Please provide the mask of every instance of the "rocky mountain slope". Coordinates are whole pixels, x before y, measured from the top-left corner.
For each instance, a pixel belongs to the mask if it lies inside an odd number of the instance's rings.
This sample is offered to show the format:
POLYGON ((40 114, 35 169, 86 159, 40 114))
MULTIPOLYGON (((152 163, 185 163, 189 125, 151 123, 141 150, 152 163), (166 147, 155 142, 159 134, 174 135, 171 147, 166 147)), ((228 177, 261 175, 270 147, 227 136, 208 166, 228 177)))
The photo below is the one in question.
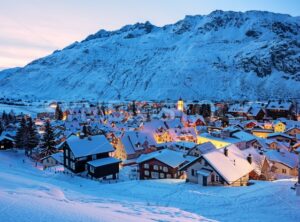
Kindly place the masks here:
POLYGON ((71 99, 92 98, 102 100, 137 99, 176 99, 180 97, 187 99, 254 99, 300 97, 300 17, 293 17, 286 15, 260 11, 236 12, 215 11, 205 16, 188 16, 174 24, 158 27, 148 22, 128 25, 116 31, 109 31, 101 30, 93 35, 88 36, 85 40, 73 44, 46 57, 34 61, 22 68, 11 69, 0 72, 0 93, 7 96, 12 95, 22 97, 26 96, 40 98, 73 100, 71 99))

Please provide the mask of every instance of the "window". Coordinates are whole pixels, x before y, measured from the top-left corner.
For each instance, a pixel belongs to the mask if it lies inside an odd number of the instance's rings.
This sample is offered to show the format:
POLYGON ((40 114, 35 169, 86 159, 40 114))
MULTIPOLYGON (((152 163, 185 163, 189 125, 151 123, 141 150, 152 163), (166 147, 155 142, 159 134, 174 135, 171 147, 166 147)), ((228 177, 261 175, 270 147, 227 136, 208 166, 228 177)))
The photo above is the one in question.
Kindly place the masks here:
POLYGON ((153 165, 153 169, 156 170, 158 170, 158 165, 153 165))
POLYGON ((167 174, 167 178, 171 178, 171 174, 167 174))
POLYGON ((164 179, 163 178, 165 177, 164 174, 165 173, 160 173, 160 178, 164 179))
POLYGON ((97 159, 97 155, 92 155, 92 160, 96 160, 97 159))
POLYGON ((159 173, 157 172, 151 172, 151 178, 156 179, 160 178, 159 177, 159 173))
POLYGON ((149 164, 144 164, 144 168, 147 169, 149 169, 149 164))
POLYGON ((1 145, 1 149, 4 149, 4 145, 1 145))
POLYGON ((195 170, 193 168, 191 171, 192 176, 195 176, 195 170))
POLYGON ((145 176, 149 176, 149 171, 147 170, 145 170, 144 173, 145 176))
POLYGON ((74 160, 74 156, 72 152, 70 152, 70 157, 73 161, 74 160))
POLYGON ((215 177, 213 173, 211 176, 211 182, 215 182, 215 177))
POLYGON ((69 151, 70 150, 66 149, 66 156, 69 156, 69 151))
POLYGON ((215 180, 216 178, 216 182, 219 182, 219 176, 217 174, 215 180))
POLYGON ((72 160, 70 163, 70 165, 71 169, 75 170, 75 164, 72 160))
POLYGON ((282 173, 285 174, 286 174, 286 169, 282 169, 282 173))
POLYGON ((167 167, 163 167, 163 172, 168 172, 168 168, 167 167))
POLYGON ((94 173, 94 167, 92 166, 90 166, 90 172, 93 173, 94 173))

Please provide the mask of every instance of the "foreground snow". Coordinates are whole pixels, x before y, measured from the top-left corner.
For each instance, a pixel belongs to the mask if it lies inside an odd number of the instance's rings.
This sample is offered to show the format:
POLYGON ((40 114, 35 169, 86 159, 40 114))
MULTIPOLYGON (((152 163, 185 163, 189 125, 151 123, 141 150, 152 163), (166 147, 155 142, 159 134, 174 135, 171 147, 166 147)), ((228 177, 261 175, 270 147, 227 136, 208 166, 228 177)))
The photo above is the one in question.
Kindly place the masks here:
POLYGON ((252 187, 202 187, 192 184, 187 184, 180 180, 140 181, 129 181, 110 184, 105 184, 59 173, 39 170, 33 167, 34 164, 27 159, 23 164, 23 155, 3 150, 0 154, 0 221, 57 221, 62 219, 66 221, 210 221, 206 218, 223 221, 300 221, 300 200, 290 188, 295 181, 289 180, 282 180, 274 182, 257 182, 252 187))

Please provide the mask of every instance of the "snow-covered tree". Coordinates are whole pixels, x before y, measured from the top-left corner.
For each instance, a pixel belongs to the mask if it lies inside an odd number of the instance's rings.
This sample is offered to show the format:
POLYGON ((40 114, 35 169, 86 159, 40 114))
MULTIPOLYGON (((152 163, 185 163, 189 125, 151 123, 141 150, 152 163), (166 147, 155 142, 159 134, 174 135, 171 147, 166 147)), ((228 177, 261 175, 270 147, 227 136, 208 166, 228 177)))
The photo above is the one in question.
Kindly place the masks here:
POLYGON ((55 119, 58 120, 62 120, 63 118, 63 113, 59 105, 57 104, 55 112, 55 119))
POLYGON ((47 156, 53 154, 55 151, 55 137, 53 131, 53 130, 49 121, 47 121, 45 127, 45 132, 42 139, 42 147, 43 149, 42 154, 43 156, 47 156))
POLYGON ((27 128, 28 139, 27 141, 28 143, 26 147, 28 151, 29 154, 31 154, 33 148, 37 147, 39 143, 39 138, 35 125, 30 117, 28 121, 27 128))
POLYGON ((20 125, 17 130, 15 141, 16 143, 16 147, 22 149, 27 148, 26 145, 27 147, 28 141, 27 133, 28 129, 27 131, 27 126, 25 118, 22 118, 21 123, 20 121, 20 125))

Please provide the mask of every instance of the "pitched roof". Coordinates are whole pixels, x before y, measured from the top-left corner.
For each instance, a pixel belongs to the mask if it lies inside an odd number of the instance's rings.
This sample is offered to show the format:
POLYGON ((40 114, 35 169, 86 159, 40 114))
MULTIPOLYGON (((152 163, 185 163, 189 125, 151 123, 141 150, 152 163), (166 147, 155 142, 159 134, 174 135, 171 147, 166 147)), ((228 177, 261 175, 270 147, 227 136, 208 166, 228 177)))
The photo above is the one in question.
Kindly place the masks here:
POLYGON ((216 150, 216 147, 210 142, 206 142, 202 144, 196 146, 193 150, 195 149, 199 150, 201 154, 213 151, 214 150, 216 150))
POLYGON ((163 149, 165 150, 156 151, 148 154, 144 154, 139 157, 136 162, 139 163, 141 163, 147 161, 151 159, 155 159, 173 168, 175 168, 181 165, 181 164, 189 162, 195 159, 196 159, 196 157, 190 156, 186 156, 181 152, 175 151, 168 149, 163 149))
POLYGON ((279 151, 275 150, 268 150, 265 154, 270 161, 278 162, 283 164, 291 168, 293 168, 297 167, 298 163, 298 156, 295 154, 290 152, 285 149, 280 149, 279 151))
POLYGON ((290 110, 291 106, 292 108, 292 103, 287 101, 270 101, 266 107, 266 109, 273 110, 271 109, 286 110, 290 110))
POLYGON ((95 160, 94 160, 87 162, 88 164, 92 166, 97 167, 103 166, 115 163, 120 163, 121 161, 119 159, 111 157, 106 157, 108 158, 103 158, 95 160))
POLYGON ((150 146, 154 146, 156 145, 156 141, 154 139, 153 135, 150 133, 142 131, 126 131, 123 136, 122 135, 121 141, 124 147, 125 152, 128 154, 133 154, 140 150, 142 150, 149 147, 150 146))
POLYGON ((275 137, 279 136, 291 139, 293 139, 293 137, 289 135, 284 133, 277 132, 275 133, 271 133, 267 136, 268 138, 275 137))
POLYGON ((75 157, 75 158, 80 157, 96 154, 102 153, 113 152, 114 148, 112 146, 108 141, 104 135, 99 135, 95 136, 82 138, 82 139, 76 136, 72 136, 67 139, 66 141, 69 146, 75 157))
POLYGON ((225 154, 223 149, 219 150, 214 150, 214 151, 203 154, 202 157, 221 175, 228 184, 230 184, 234 182, 251 172, 254 168, 244 157, 244 156, 240 150, 234 145, 231 145, 227 147, 228 151, 228 156, 223 155, 225 154))

